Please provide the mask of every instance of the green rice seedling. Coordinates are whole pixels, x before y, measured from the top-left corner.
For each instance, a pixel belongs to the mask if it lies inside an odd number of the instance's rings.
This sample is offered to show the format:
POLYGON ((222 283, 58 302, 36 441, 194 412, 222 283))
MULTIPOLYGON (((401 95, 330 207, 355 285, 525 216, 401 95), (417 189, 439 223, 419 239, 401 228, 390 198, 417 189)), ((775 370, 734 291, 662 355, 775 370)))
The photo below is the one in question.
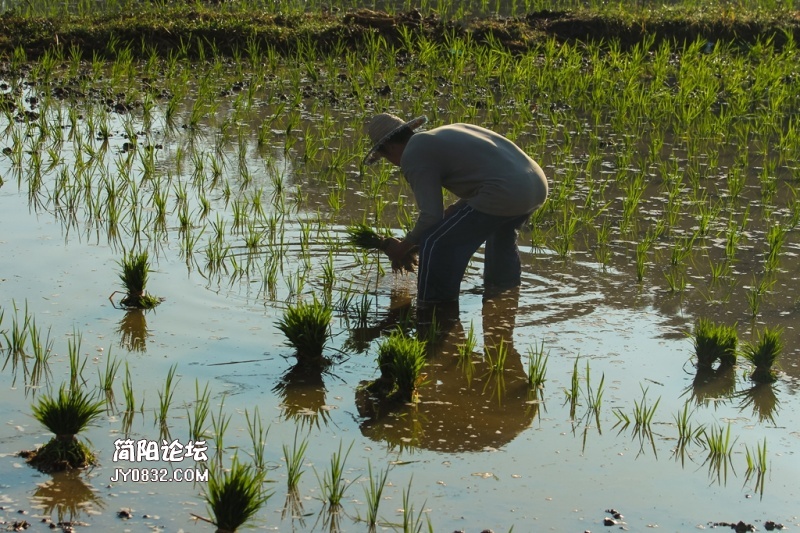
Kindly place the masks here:
POLYGON ((209 411, 210 397, 209 385, 207 382, 201 392, 198 379, 195 382, 195 400, 193 405, 193 409, 190 413, 187 406, 187 418, 189 425, 189 439, 193 441, 204 441, 211 437, 206 426, 210 410, 209 411))
POLYGON ((508 355, 508 348, 505 339, 500 339, 499 343, 495 344, 491 350, 487 347, 484 348, 486 359, 488 363, 490 374, 501 374, 505 369, 505 365, 508 355), (492 352, 494 352, 494 356, 492 356, 492 352))
POLYGON ((381 372, 381 378, 394 386, 389 395, 403 402, 411 402, 417 398, 418 390, 424 379, 423 370, 426 364, 426 342, 406 335, 400 330, 396 329, 378 345, 378 365, 381 372))
POLYGON ((162 300, 159 298, 146 293, 146 286, 148 279, 148 274, 151 272, 148 260, 148 254, 146 251, 139 253, 130 250, 118 263, 123 270, 120 274, 120 278, 126 291, 126 295, 120 302, 123 307, 149 309, 158 305, 162 300))
POLYGON ((745 475, 745 485, 749 482, 751 478, 755 475, 755 486, 758 493, 763 497, 768 466, 767 453, 767 441, 765 436, 763 444, 758 443, 754 452, 749 447, 745 447, 747 467, 745 475))
POLYGON ((657 399, 653 405, 648 405, 647 395, 648 389, 642 387, 642 397, 641 401, 634 401, 634 410, 633 417, 634 423, 637 428, 642 428, 648 431, 657 408, 660 402, 660 398, 657 399))
POLYGON ((677 268, 673 268, 663 273, 667 282, 669 291, 673 293, 681 293, 685 291, 687 283, 684 275, 681 269, 677 268))
POLYGON ((604 392, 604 374, 601 375, 601 378, 596 390, 593 389, 590 378, 590 366, 587 360, 586 369, 586 389, 585 396, 588 407, 596 416, 599 416, 600 408, 602 404, 602 399, 604 392))
POLYGON ((698 369, 709 369, 718 360, 723 367, 732 367, 736 362, 736 353, 738 341, 736 326, 728 326, 716 323, 709 319, 700 318, 695 323, 691 336, 693 340, 695 356, 697 360, 696 365, 698 369))
POLYGON ((697 441, 702 435, 703 427, 695 428, 691 421, 691 413, 689 409, 689 404, 687 401, 679 413, 673 416, 678 430, 678 441, 682 443, 693 441, 697 441))
POLYGON ((780 356, 783 349, 783 344, 782 337, 783 329, 779 327, 774 328, 766 327, 757 333, 757 342, 745 342, 741 351, 742 357, 750 363, 754 368, 749 377, 754 381, 764 383, 769 383, 773 382, 777 379, 776 372, 773 367, 780 356))
POLYGON ((641 241, 637 243, 635 260, 636 264, 636 273, 637 281, 642 282, 646 269, 647 255, 652 243, 647 237, 641 241))
POLYGON ((579 228, 580 217, 575 211, 574 206, 564 206, 562 213, 564 215, 555 222, 556 236, 553 241, 553 247, 560 258, 564 259, 569 255, 573 248, 574 244, 574 238, 579 228))
POLYGON ((270 428, 264 428, 259 411, 256 405, 253 415, 252 420, 249 413, 246 409, 245 414, 248 429, 248 433, 250 437, 253 450, 252 457, 255 468, 263 472, 266 468, 265 451, 267 436, 270 428))
POLYGON ((234 532, 251 520, 273 494, 264 490, 263 485, 265 480, 264 473, 250 465, 243 464, 234 455, 230 469, 224 469, 219 467, 211 469, 204 496, 211 517, 209 521, 217 527, 217 533, 230 533, 234 532))
POLYGON ((770 291, 775 282, 775 278, 770 278, 766 275, 761 278, 757 283, 754 276, 753 284, 747 292, 746 295, 752 318, 756 318, 759 313, 763 295, 770 291))
POLYGON ((727 468, 729 459, 732 453, 733 447, 737 439, 731 440, 731 428, 729 423, 726 428, 718 426, 703 431, 703 437, 705 446, 708 451, 706 462, 709 466, 709 472, 716 473, 717 479, 723 474, 727 475, 727 468))
POLYGON ((530 389, 534 390, 543 389, 546 380, 547 364, 549 357, 549 352, 545 354, 544 339, 536 348, 529 346, 528 355, 528 384, 530 389))
POLYGON ((211 421, 214 444, 215 444, 215 456, 218 461, 221 460, 224 449, 224 441, 225 435, 231 420, 231 416, 224 413, 224 395, 220 402, 218 412, 216 417, 212 411, 211 417, 211 421))
POLYGON ((26 362, 27 358, 26 349, 32 317, 28 312, 27 300, 23 316, 21 323, 17 314, 18 310, 15 302, 11 301, 15 311, 10 330, 4 330, 3 335, 5 339, 5 345, 7 353, 3 368, 4 370, 10 361, 12 364, 12 368, 16 374, 17 365, 21 362, 27 372, 26 362))
POLYGON ((383 469, 374 477, 371 462, 368 461, 368 483, 364 488, 365 499, 367 504, 367 510, 366 521, 370 531, 376 531, 378 520, 378 512, 384 489, 388 480, 389 468, 383 469))
MULTIPOLYGON (((422 518, 425 511, 425 501, 422 505, 423 508, 416 514, 413 505, 411 502, 411 489, 413 477, 409 480, 409 485, 403 492, 403 505, 402 512, 403 514, 402 529, 404 533, 420 533, 423 527, 422 518)), ((429 531, 431 527, 429 523, 429 531)))
POLYGON ((168 439, 170 435, 169 429, 168 418, 169 411, 174 394, 174 379, 177 367, 176 363, 170 367, 167 373, 163 391, 161 390, 158 391, 159 401, 159 407, 157 413, 156 421, 158 424, 160 432, 160 439, 168 439))
POLYGON ((82 334, 74 330, 72 337, 68 339, 68 353, 70 380, 70 388, 76 388, 85 385, 86 381, 83 377, 83 372, 87 363, 87 357, 81 358, 82 334))
POLYGON ((322 478, 315 472, 319 481, 322 498, 331 513, 339 510, 345 493, 347 490, 356 480, 347 481, 344 476, 345 466, 346 461, 352 448, 352 442, 344 454, 342 452, 342 443, 340 442, 338 450, 332 454, 330 462, 330 469, 324 472, 322 478))
POLYGON ((580 357, 576 357, 573 368, 569 389, 564 389, 566 398, 565 403, 569 403, 570 407, 570 417, 574 418, 576 410, 580 388, 579 383, 578 361, 580 357))
POLYGON ((116 378, 116 375, 122 362, 111 356, 111 352, 110 348, 106 358, 105 370, 102 374, 98 367, 99 387, 104 394, 107 408, 114 409, 115 404, 115 400, 113 387, 113 383, 116 378))
POLYGON ((295 305, 290 305, 276 326, 286 336, 288 345, 295 348, 299 360, 310 361, 317 360, 321 357, 326 343, 330 336, 330 324, 332 316, 332 308, 328 305, 315 299, 311 303, 299 302, 295 305))
POLYGON ((34 387, 38 387, 43 378, 48 385, 52 374, 49 365, 49 360, 53 352, 53 346, 54 342, 50 337, 50 329, 48 329, 45 339, 42 338, 42 334, 36 325, 35 318, 30 322, 30 334, 32 351, 33 363, 30 375, 30 386, 34 387))
POLYGON ((298 493, 299 482, 304 472, 302 468, 305 455, 308 444, 308 440, 304 438, 302 441, 298 442, 298 430, 296 427, 293 444, 291 450, 285 443, 282 447, 287 469, 287 493, 298 493))
POLYGON ((474 352, 477 345, 477 338, 473 322, 471 320, 464 342, 457 345, 458 354, 463 359, 470 357, 474 352))
POLYGON ((26 453, 27 462, 43 472, 57 471, 72 468, 82 468, 96 463, 94 453, 77 436, 100 417, 103 411, 103 401, 97 401, 78 387, 70 389, 62 386, 56 396, 44 395, 32 409, 34 418, 55 435, 47 444, 31 452, 26 453))

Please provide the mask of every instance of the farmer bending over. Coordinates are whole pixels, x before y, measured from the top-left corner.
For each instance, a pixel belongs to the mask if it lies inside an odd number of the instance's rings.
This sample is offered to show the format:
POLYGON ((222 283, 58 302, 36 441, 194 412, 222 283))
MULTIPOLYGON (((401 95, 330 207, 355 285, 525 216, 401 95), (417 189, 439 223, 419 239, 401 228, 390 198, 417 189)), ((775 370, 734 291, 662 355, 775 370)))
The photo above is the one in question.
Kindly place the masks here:
POLYGON ((395 238, 386 243, 385 252, 395 266, 415 245, 419 245, 419 267, 417 283, 417 307, 422 308, 458 301, 461 281, 472 255, 485 243, 484 280, 484 297, 491 297, 506 289, 519 286, 521 282, 521 261, 516 243, 517 231, 545 201, 548 193, 547 179, 539 165, 509 139, 484 128, 462 123, 442 126, 426 131, 414 132, 428 120, 423 116, 407 122, 391 114, 383 113, 373 117, 368 126, 368 133, 373 144, 363 162, 370 164, 382 157, 399 167, 413 191, 419 212, 415 227, 401 240, 395 238), (443 187, 460 199, 445 209, 443 205, 443 187))

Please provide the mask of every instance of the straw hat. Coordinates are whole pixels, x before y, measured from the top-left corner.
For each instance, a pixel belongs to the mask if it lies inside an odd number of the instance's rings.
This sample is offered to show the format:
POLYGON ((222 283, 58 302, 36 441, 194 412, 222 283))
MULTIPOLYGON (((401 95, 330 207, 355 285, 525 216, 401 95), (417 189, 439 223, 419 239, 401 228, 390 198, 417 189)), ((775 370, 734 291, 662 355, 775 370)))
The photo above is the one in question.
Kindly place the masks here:
POLYGON ((368 165, 374 163, 378 158, 377 151, 395 134, 400 130, 406 127, 414 130, 427 122, 427 116, 421 116, 406 122, 394 115, 387 113, 380 113, 372 118, 368 126, 368 133, 373 145, 364 158, 363 163, 368 165))

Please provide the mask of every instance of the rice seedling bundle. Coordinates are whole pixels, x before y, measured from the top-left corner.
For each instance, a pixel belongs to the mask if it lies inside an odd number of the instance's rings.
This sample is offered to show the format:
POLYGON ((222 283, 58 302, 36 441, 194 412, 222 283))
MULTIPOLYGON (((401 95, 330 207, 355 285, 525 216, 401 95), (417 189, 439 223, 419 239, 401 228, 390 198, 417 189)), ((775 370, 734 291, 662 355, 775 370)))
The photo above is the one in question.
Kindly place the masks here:
MULTIPOLYGON (((346 230, 348 242, 354 246, 366 250, 376 250, 385 251, 387 241, 392 237, 389 235, 382 235, 372 228, 362 223, 349 226, 346 230)), ((395 268, 395 272, 415 272, 418 261, 418 249, 415 245, 402 260, 399 268, 395 268)))

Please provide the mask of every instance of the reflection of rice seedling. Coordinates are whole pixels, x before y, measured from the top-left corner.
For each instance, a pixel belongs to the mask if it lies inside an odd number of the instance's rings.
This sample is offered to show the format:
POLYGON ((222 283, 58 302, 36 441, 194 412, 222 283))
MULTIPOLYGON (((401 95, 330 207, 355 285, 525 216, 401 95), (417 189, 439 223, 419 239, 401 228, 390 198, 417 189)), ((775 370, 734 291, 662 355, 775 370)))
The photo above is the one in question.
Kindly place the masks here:
MULTIPOLYGON (((347 238, 349 243, 359 248, 366 250, 384 250, 386 241, 392 236, 386 234, 382 235, 364 223, 351 225, 346 228, 347 238)), ((415 246, 403 259, 399 269, 400 272, 415 272, 417 264, 417 255, 418 251, 415 246)))
POLYGON ((289 306, 283 317, 278 323, 278 327, 287 338, 287 343, 297 350, 298 359, 313 359, 321 357, 322 352, 330 334, 330 323, 332 315, 332 310, 330 306, 315 299, 312 303, 299 302, 293 306, 289 306))
POLYGON ((740 411, 748 407, 752 407, 753 414, 757 416, 760 422, 767 422, 775 423, 774 415, 779 405, 778 398, 775 389, 774 383, 761 383, 757 382, 754 386, 737 394, 737 397, 741 399, 739 406, 740 411))
POLYGON ((264 474, 250 465, 243 464, 234 456, 230 469, 215 468, 211 469, 205 494, 205 499, 212 517, 211 521, 217 528, 217 533, 225 533, 234 532, 251 519, 268 500, 272 494, 263 490, 264 474))
POLYGON ((416 399, 417 389, 421 384, 423 377, 422 371, 426 363, 426 342, 407 336, 400 330, 396 330, 378 346, 378 364, 381 371, 381 378, 395 385, 390 395, 395 395, 401 401, 408 402, 416 399))
POLYGON ((717 324, 708 319, 701 318, 696 321, 692 334, 698 370, 710 368, 718 359, 722 367, 729 367, 734 365, 736 361, 736 351, 738 340, 736 327, 717 324))
POLYGON ((150 270, 149 265, 147 252, 136 253, 130 250, 118 264, 122 267, 122 271, 119 276, 127 293, 120 303, 124 307, 149 309, 158 305, 162 300, 146 293, 146 286, 150 270))
POLYGON ((745 342, 742 351, 742 356, 755 367, 750 376, 753 381, 765 383, 774 382, 777 378, 773 366, 779 357, 783 349, 782 334, 782 328, 776 328, 765 327, 765 329, 757 333, 757 342, 745 342))
POLYGON ((45 472, 84 467, 95 463, 95 455, 84 443, 77 439, 77 435, 83 431, 103 413, 103 402, 95 400, 78 387, 68 390, 62 386, 57 396, 44 396, 32 408, 34 418, 56 435, 47 444, 31 452, 26 453, 28 463, 45 472))

